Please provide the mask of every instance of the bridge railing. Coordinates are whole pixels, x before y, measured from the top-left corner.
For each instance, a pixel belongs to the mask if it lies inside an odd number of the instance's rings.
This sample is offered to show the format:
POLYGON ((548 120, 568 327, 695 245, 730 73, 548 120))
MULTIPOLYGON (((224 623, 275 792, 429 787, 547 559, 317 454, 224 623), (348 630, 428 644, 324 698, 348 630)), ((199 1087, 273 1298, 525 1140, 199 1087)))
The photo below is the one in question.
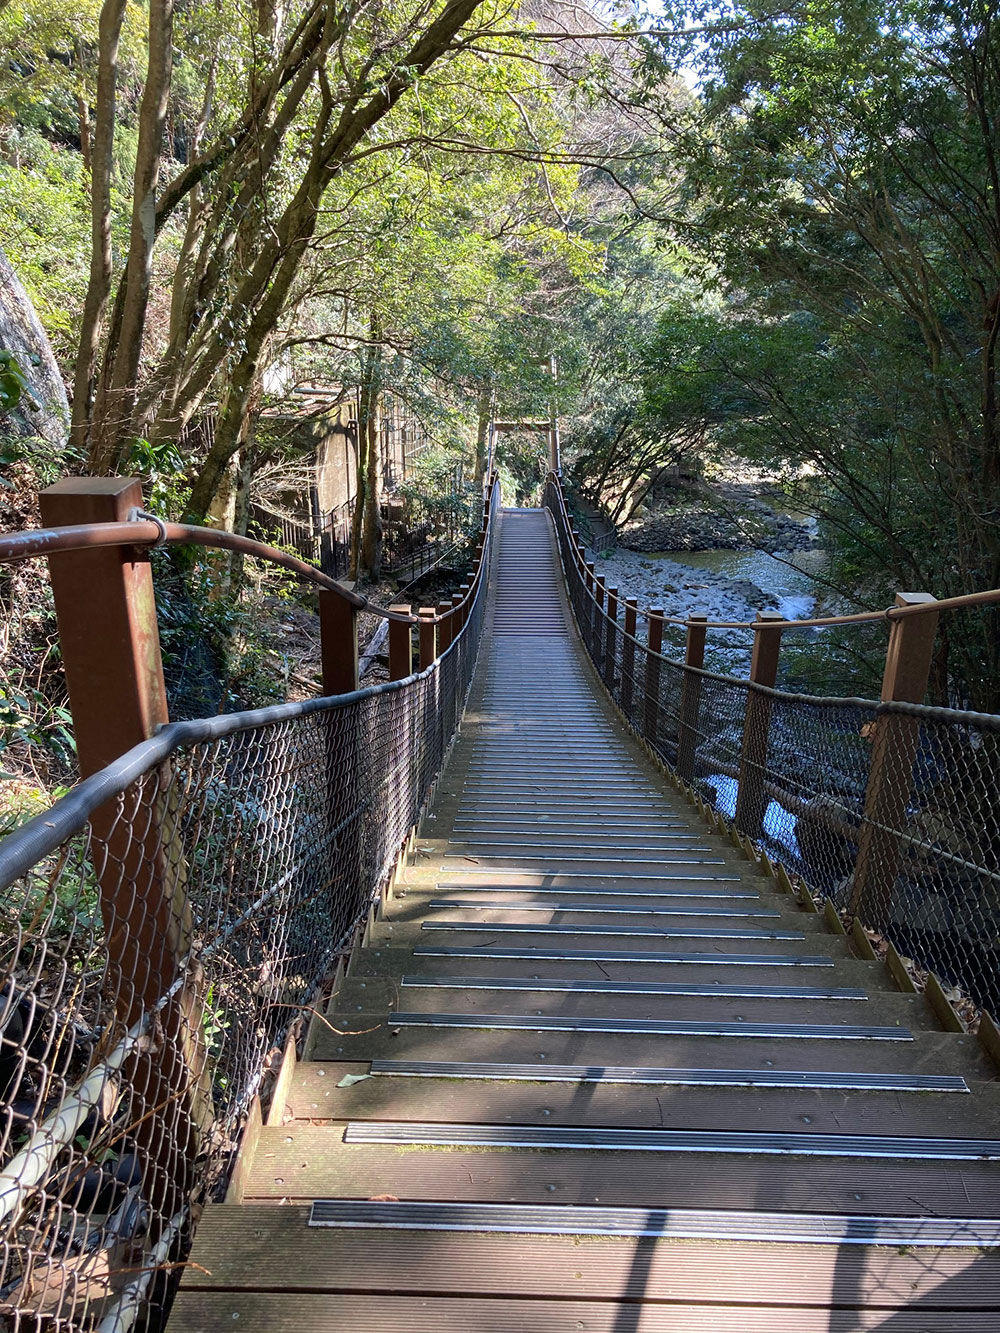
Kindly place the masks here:
POLYGON ((903 598, 890 616, 890 632, 882 699, 822 697, 774 689, 782 630, 792 627, 778 617, 763 615, 755 625, 751 677, 742 679, 703 669, 707 620, 693 617, 686 625, 686 658, 676 659, 662 652, 662 618, 649 611, 647 640, 636 637, 637 605, 604 586, 587 561, 555 477, 547 483, 545 502, 553 518, 572 604, 585 646, 607 689, 635 732, 719 817, 763 851, 811 903, 826 898, 842 919, 867 930, 903 975, 902 957, 933 971, 983 1009, 996 1013, 1000 1004, 1000 716, 923 705, 937 616, 949 604, 926 598, 903 598))
POLYGON ((0 997, 0 1323, 17 1330, 51 1327, 120 1333, 165 1307, 203 1203, 221 1195, 249 1113, 292 1028, 322 1008, 324 983, 357 939, 406 850, 457 728, 477 656, 499 488, 492 482, 475 580, 461 604, 417 617, 398 607, 390 626, 396 679, 369 689, 164 727, 83 781, 49 810, 0 842, 0 888, 4 969, 0 997), (410 634, 419 625, 424 655, 420 670, 410 671, 410 634))

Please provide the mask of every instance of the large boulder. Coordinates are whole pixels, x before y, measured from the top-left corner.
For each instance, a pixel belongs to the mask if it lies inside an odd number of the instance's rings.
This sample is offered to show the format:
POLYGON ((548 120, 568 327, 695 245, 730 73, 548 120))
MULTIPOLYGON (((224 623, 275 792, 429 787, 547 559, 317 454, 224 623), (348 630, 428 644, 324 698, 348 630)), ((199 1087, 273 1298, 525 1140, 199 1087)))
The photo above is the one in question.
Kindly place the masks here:
POLYGON ((16 359, 30 387, 31 395, 23 395, 17 407, 0 413, 0 436, 41 437, 57 447, 66 441, 70 417, 67 395, 48 337, 23 286, 4 252, 0 249, 0 350, 8 352, 16 359))

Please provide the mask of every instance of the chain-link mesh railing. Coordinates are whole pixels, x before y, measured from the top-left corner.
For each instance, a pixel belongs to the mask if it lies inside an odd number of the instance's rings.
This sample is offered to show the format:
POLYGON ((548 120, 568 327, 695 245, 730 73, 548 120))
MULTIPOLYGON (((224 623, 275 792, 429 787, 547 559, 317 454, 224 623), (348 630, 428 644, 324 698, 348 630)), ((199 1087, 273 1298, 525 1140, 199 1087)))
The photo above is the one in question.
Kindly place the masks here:
POLYGON ((555 523, 569 594, 584 644, 606 686, 633 729, 711 805, 805 885, 892 942, 899 953, 936 972, 980 1006, 996 1013, 1000 1000, 1000 716, 910 704, 792 693, 690 666, 626 632, 621 615, 610 616, 599 603, 606 594, 588 587, 558 488, 550 480, 545 501, 555 523))
POLYGON ((0 911, 3 923, 3 976, 0 991, 0 1324, 13 1330, 63 1329, 123 1333, 139 1315, 154 1322, 165 1306, 200 1206, 223 1189, 247 1113, 291 1025, 307 1011, 384 886, 431 791, 459 720, 473 672, 484 615, 485 579, 481 579, 463 631, 430 668, 408 678, 351 694, 167 726, 0 844, 0 911))

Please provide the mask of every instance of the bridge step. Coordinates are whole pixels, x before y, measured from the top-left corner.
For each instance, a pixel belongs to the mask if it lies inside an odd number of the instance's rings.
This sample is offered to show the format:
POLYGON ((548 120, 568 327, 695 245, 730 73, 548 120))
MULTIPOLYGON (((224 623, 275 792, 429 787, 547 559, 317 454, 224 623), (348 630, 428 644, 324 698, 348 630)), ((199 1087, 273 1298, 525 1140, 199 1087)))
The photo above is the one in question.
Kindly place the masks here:
MULTIPOLYGON (((861 1333, 881 1323, 894 1331, 969 1329, 974 1318, 984 1330, 1000 1300, 1000 1262, 992 1254, 945 1244, 938 1250, 916 1241, 916 1254, 900 1253, 902 1245, 841 1244, 688 1240, 674 1245, 626 1235, 590 1237, 581 1253, 579 1234, 399 1227, 309 1228, 309 1206, 208 1207, 198 1235, 201 1269, 188 1270, 174 1314, 175 1326, 203 1333, 234 1327, 283 1330, 292 1327, 281 1306, 289 1291, 298 1328, 334 1333, 365 1327, 364 1300, 385 1320, 366 1328, 413 1330, 408 1307, 421 1300, 439 1322, 428 1329, 487 1329, 492 1333, 571 1333, 633 1330, 650 1333, 642 1300, 672 1333, 735 1333, 861 1333), (564 1307, 564 1323, 540 1323, 542 1308, 553 1321, 564 1307), (939 1306, 942 1289, 954 1314, 942 1316, 939 1306), (502 1298, 515 1290, 521 1298, 514 1310, 502 1298), (917 1303, 922 1325, 904 1307, 917 1303), (843 1305, 839 1315, 827 1308, 835 1299, 843 1305), (869 1302, 876 1308, 870 1318, 860 1309, 869 1302)), ((978 1224, 958 1218, 954 1230, 978 1224)))
POLYGON ((917 1159, 789 1154, 610 1150, 606 1148, 545 1151, 500 1147, 344 1142, 341 1124, 301 1122, 263 1131, 243 1185, 247 1199, 305 1201, 321 1197, 372 1198, 389 1192, 400 1199, 593 1205, 662 1208, 668 1199, 671 1207, 746 1208, 748 1199, 765 1211, 868 1213, 883 1215, 1000 1218, 997 1164, 991 1160, 917 1159))

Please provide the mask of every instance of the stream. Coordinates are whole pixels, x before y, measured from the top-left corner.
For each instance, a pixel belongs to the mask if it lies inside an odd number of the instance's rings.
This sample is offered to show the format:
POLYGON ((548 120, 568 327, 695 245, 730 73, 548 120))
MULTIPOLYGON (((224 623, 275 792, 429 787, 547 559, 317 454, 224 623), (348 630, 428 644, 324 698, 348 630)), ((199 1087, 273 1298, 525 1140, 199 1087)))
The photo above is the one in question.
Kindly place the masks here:
POLYGON ((789 553, 780 560, 764 552, 723 550, 667 552, 652 553, 645 557, 651 560, 666 560, 697 570, 702 570, 729 580, 750 582, 778 599, 777 609, 788 619, 807 618, 813 614, 819 589, 812 576, 823 572, 828 562, 825 551, 814 549, 789 553))

